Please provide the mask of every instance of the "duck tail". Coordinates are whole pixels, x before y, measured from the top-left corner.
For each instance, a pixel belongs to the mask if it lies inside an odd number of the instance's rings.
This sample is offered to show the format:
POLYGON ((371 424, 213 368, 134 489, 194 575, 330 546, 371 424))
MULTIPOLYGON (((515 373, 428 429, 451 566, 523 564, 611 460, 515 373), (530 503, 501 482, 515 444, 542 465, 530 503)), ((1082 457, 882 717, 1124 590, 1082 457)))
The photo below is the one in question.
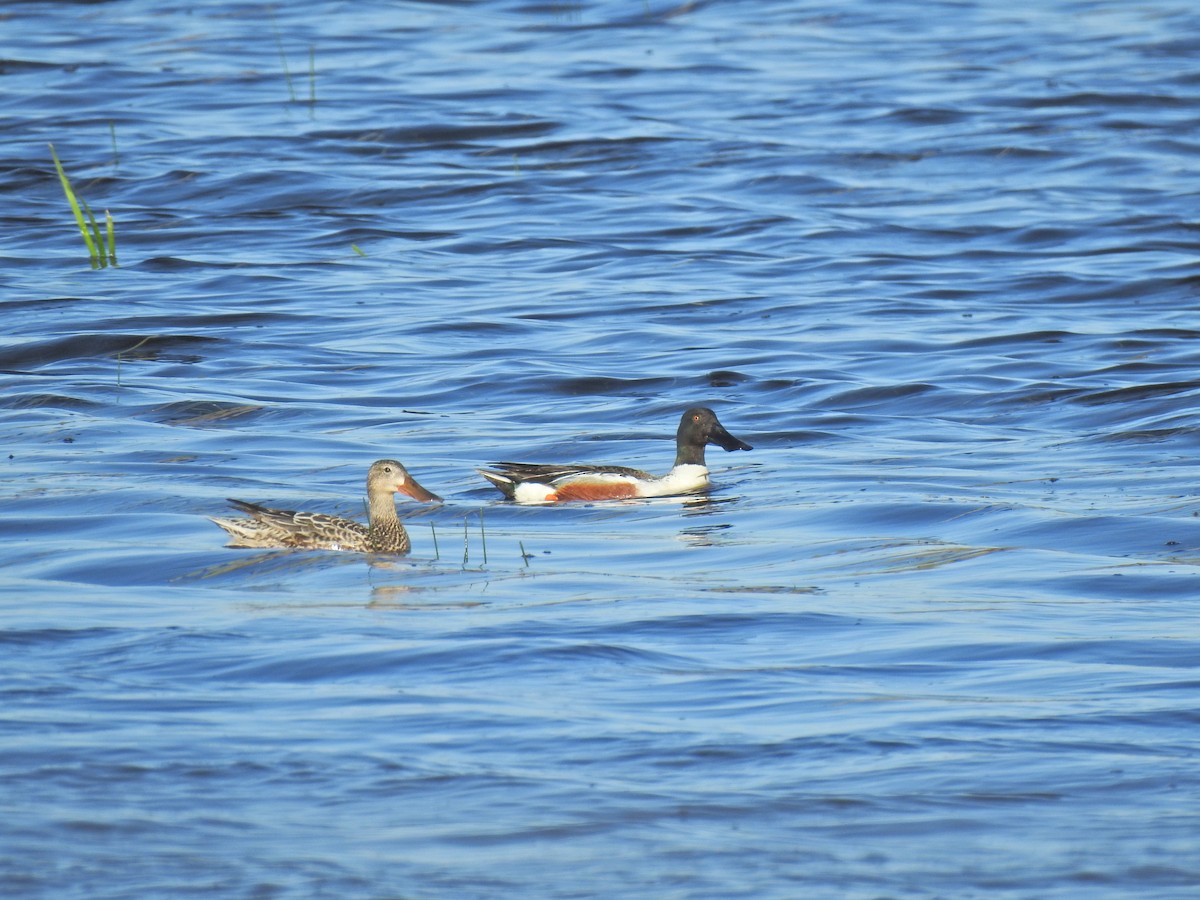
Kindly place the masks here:
POLYGON ((479 468, 477 472, 505 495, 509 500, 513 498, 517 485, 517 483, 513 477, 501 471, 479 468))

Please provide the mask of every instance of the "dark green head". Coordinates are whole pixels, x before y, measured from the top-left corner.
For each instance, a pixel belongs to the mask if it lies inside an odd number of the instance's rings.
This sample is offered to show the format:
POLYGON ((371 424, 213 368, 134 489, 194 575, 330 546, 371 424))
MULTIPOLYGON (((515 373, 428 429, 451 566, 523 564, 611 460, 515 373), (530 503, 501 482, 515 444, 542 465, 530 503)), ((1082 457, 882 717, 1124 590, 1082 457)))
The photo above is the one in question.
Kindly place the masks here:
POLYGON ((705 465, 704 454, 706 445, 715 444, 727 451, 743 450, 748 451, 753 447, 734 436, 723 427, 712 410, 704 407, 695 407, 686 411, 682 416, 677 433, 677 452, 676 465, 687 464, 705 465))

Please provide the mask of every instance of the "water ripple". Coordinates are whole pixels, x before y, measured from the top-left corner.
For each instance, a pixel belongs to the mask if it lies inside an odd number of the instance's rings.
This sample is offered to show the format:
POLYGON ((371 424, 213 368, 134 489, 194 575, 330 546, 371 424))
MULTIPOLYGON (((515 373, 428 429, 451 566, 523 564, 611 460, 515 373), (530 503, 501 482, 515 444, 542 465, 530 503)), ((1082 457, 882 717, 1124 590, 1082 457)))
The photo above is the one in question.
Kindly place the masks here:
POLYGON ((230 894, 837 896, 1191 896, 1196 823, 1178 802, 1194 785, 1192 587, 1200 570, 1199 510, 1191 483, 1198 441, 1196 218, 1187 173, 1195 168, 1196 12, 1183 4, 1052 3, 1045 7, 671 3, 553 4, 523 0, 257 9, 116 2, 16 5, 4 19, 14 49, 0 65, 6 146, 0 231, 8 328, 0 344, 0 457, 6 733, 0 773, 13 791, 0 893, 142 895, 200 883, 230 894), (666 471, 681 409, 708 404, 753 453, 708 452, 710 496, 540 508, 508 505, 473 470, 494 458, 608 462, 666 471), (400 507, 415 548, 409 558, 228 550, 209 517, 231 496, 360 517, 366 465, 396 456, 447 503, 400 507), (92 271, 47 151, 51 141, 91 211, 113 213, 120 267, 92 271))

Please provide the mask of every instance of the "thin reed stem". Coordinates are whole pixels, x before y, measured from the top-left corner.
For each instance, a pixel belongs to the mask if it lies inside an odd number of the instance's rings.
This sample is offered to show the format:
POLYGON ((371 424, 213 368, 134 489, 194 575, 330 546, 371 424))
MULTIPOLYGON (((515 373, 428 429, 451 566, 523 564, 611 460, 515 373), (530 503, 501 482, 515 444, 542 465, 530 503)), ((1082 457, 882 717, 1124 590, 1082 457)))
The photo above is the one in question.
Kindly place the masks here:
POLYGON ((112 266, 116 267, 118 264, 115 247, 115 236, 114 221, 109 210, 105 209, 105 221, 107 241, 108 256, 112 266))
POLYGON ((297 100, 292 79, 283 46, 281 36, 276 23, 273 8, 270 13, 271 25, 288 90, 290 101, 294 103, 297 100))
POLYGON ((117 387, 121 387, 121 370, 124 354, 136 350, 151 340, 152 336, 146 336, 135 345, 117 352, 116 356, 118 365, 116 379, 117 387))

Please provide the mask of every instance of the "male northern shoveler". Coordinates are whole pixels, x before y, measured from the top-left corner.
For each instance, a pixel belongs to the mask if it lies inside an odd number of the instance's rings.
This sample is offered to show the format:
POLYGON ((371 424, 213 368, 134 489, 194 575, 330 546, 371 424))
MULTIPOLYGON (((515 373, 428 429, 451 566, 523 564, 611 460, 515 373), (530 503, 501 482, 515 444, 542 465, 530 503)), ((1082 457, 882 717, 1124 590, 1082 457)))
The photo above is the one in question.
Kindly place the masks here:
POLYGON ((677 434, 677 453, 674 465, 666 475, 657 477, 633 468, 589 465, 556 465, 501 462, 492 464, 492 468, 477 470, 507 497, 519 502, 530 503, 581 500, 587 501, 667 496, 699 492, 709 488, 708 470, 705 463, 705 446, 711 442, 728 451, 751 450, 751 446, 730 434, 720 423, 711 409, 696 406, 682 415, 677 434))
POLYGON ((365 526, 353 520, 324 514, 277 510, 234 499, 228 501, 237 509, 250 515, 250 519, 209 517, 233 538, 228 547, 321 549, 404 554, 410 550, 410 540, 397 515, 394 494, 400 491, 421 502, 437 501, 441 498, 425 489, 412 478, 402 464, 394 460, 384 459, 372 463, 367 478, 369 525, 365 526))

